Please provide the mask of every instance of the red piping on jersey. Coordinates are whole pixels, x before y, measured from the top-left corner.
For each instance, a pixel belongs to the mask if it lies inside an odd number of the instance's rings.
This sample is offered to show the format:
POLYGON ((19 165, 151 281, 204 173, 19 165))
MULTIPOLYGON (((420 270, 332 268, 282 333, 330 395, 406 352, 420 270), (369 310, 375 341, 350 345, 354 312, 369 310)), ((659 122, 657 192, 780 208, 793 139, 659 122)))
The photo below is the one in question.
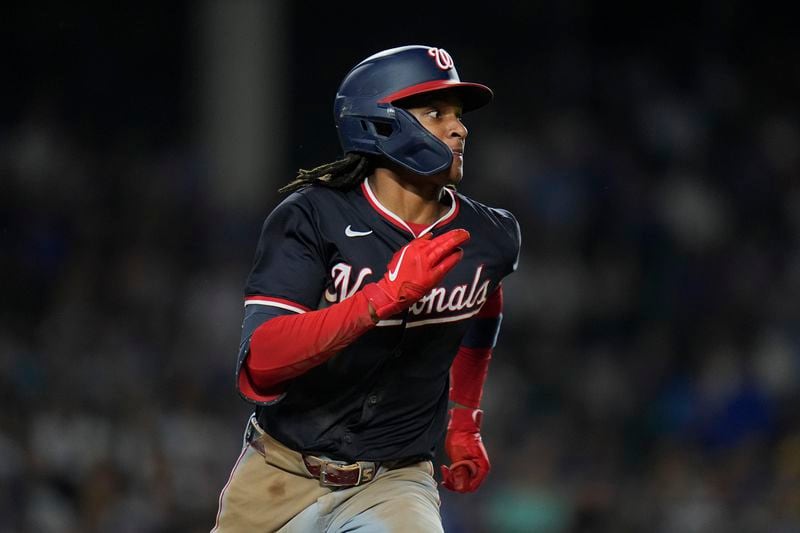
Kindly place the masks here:
POLYGON ((428 224, 421 224, 408 221, 405 221, 407 225, 411 228, 413 233, 417 235, 421 234, 424 230, 428 228, 428 224))
POLYGON ((244 300, 245 305, 269 305, 295 311, 299 310, 299 312, 307 312, 311 310, 311 308, 290 300, 286 299, 272 297, 252 295, 254 296, 246 296, 244 300))
POLYGON ((374 195, 365 179, 361 185, 362 193, 369 203, 378 214, 398 228, 407 232, 411 233, 413 237, 418 237, 436 227, 447 224, 456 218, 459 212, 460 204, 458 197, 450 188, 444 188, 445 193, 450 195, 452 203, 451 209, 440 219, 430 226, 426 226, 426 231, 417 234, 405 221, 380 203, 374 195))

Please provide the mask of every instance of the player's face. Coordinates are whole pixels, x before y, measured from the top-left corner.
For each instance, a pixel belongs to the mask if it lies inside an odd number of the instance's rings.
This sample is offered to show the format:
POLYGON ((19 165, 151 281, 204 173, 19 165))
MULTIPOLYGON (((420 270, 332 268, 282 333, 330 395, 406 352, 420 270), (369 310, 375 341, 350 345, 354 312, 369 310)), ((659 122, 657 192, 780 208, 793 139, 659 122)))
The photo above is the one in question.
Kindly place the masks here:
POLYGON ((437 95, 406 108, 425 128, 448 146, 453 154, 453 161, 451 166, 440 175, 446 184, 456 184, 460 182, 463 176, 463 170, 465 142, 468 132, 462 121, 462 106, 460 100, 454 95, 446 93, 435 93, 437 95))

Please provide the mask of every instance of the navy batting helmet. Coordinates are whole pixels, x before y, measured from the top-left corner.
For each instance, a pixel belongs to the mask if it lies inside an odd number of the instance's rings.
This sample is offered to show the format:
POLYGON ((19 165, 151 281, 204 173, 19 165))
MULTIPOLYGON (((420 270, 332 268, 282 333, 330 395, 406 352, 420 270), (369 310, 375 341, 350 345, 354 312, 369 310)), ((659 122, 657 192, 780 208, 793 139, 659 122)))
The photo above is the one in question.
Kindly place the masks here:
POLYGON ((354 152, 385 156, 392 161, 422 175, 432 175, 447 169, 452 163, 452 153, 448 146, 429 132, 410 113, 392 104, 402 99, 424 93, 446 89, 456 91, 462 102, 464 113, 488 104, 493 96, 492 90, 482 84, 461 82, 450 55, 444 49, 426 46, 413 45, 384 50, 361 61, 346 75, 337 92, 334 105, 335 122, 344 153, 354 152))

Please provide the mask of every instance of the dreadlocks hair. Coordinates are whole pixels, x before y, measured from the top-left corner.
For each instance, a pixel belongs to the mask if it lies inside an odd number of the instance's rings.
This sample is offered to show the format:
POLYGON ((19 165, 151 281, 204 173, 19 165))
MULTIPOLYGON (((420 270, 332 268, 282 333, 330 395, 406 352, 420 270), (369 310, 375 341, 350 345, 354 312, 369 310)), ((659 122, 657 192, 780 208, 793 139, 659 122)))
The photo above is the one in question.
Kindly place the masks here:
POLYGON ((310 170, 300 169, 295 179, 279 189, 279 193, 289 193, 315 183, 331 188, 342 189, 347 189, 361 182, 371 169, 369 160, 364 154, 348 153, 341 159, 324 164, 310 170))

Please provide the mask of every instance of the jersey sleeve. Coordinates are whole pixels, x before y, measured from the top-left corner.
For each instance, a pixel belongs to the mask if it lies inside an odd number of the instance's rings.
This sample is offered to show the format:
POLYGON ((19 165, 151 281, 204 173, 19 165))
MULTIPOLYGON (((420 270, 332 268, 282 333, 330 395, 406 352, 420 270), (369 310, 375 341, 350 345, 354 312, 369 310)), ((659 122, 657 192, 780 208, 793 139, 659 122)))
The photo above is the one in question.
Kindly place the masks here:
POLYGON ((503 278, 517 270, 519 261, 521 246, 521 232, 519 224, 517 220, 512 213, 504 209, 496 209, 500 224, 507 238, 506 257, 506 268, 503 272, 503 278))
POLYGON ((277 206, 264 222, 256 250, 252 268, 245 286, 245 300, 247 304, 265 305, 296 312, 303 310, 316 309, 325 284, 326 274, 325 260, 318 230, 310 203, 301 194, 294 194, 277 206))
POLYGON ((279 392, 271 393, 258 391, 245 371, 244 364, 250 352, 250 342, 253 332, 263 323, 276 317, 288 314, 304 313, 317 308, 325 283, 325 260, 311 205, 300 195, 295 194, 288 197, 272 211, 263 224, 252 267, 245 284, 244 299, 244 316, 236 367, 237 387, 241 395, 249 401, 262 405, 278 401, 283 395, 279 392))

